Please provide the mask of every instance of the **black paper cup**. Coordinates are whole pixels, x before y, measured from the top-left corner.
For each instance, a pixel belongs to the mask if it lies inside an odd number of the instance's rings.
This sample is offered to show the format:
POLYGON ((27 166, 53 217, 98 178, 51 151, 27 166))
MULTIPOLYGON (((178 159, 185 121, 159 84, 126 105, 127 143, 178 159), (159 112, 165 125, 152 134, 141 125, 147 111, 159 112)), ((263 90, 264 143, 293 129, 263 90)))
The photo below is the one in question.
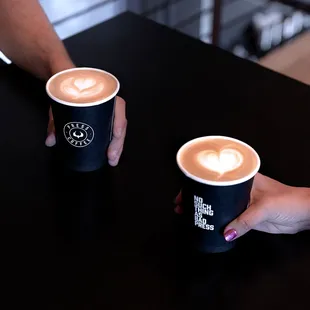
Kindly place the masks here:
POLYGON ((206 137, 198 138, 190 141, 182 146, 177 154, 177 163, 184 176, 184 183, 182 189, 183 214, 186 224, 187 231, 188 229, 190 246, 199 251, 212 253, 223 252, 232 249, 235 245, 235 241, 231 242, 227 242, 223 236, 224 228, 233 220, 246 210, 250 200, 250 195, 254 178, 260 167, 260 158, 254 149, 245 143, 233 138, 218 136, 208 136, 206 137), (257 159, 257 166, 255 170, 245 177, 241 179, 230 181, 212 181, 200 178, 192 174, 181 165, 180 158, 183 150, 190 144, 213 138, 223 138, 240 143, 253 151, 257 159))
POLYGON ((99 169, 106 164, 108 160, 107 155, 107 151, 113 134, 114 109, 116 97, 120 87, 119 82, 115 76, 103 70, 91 68, 75 68, 60 72, 51 77, 46 85, 46 91, 51 100, 51 105, 54 118, 56 137, 56 146, 59 158, 64 167, 75 171, 86 172, 93 171, 99 169), (114 92, 103 100, 90 103, 74 103, 61 100, 54 96, 49 90, 49 86, 55 77, 65 72, 76 70, 90 70, 102 72, 109 75, 115 79, 117 86, 114 92))

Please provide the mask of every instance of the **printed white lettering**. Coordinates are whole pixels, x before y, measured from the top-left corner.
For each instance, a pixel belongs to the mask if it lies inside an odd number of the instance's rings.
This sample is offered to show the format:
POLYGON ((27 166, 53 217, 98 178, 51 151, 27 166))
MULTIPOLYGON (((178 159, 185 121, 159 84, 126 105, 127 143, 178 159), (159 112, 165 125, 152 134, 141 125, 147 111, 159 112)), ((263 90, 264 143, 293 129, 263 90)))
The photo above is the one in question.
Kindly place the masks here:
POLYGON ((214 216, 214 210, 212 210, 212 206, 204 203, 203 198, 202 198, 198 196, 194 195, 194 206, 195 212, 194 216, 195 226, 207 230, 214 230, 214 225, 212 225, 208 224, 207 219, 203 217, 205 216, 209 216, 210 217, 214 216))

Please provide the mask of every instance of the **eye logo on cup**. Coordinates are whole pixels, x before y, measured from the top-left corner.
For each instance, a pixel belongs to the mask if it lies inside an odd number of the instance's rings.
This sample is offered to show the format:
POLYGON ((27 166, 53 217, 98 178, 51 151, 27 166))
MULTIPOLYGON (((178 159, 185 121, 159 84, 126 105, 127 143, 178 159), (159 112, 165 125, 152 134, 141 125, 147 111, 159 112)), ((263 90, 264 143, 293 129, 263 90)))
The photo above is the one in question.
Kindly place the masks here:
POLYGON ((65 125, 63 130, 64 134, 65 137, 69 144, 75 147, 82 148, 87 146, 93 141, 94 135, 94 131, 92 127, 85 123, 79 122, 70 122, 65 125))

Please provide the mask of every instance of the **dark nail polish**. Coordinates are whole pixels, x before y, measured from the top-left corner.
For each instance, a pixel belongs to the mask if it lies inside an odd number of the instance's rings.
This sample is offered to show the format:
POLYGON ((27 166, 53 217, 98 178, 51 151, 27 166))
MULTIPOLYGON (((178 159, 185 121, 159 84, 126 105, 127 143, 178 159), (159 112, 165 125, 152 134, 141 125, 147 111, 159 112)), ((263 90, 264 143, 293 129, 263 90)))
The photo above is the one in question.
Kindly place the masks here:
POLYGON ((234 240, 237 236, 237 231, 235 229, 231 229, 229 230, 226 232, 225 232, 224 236, 226 241, 229 242, 234 240))

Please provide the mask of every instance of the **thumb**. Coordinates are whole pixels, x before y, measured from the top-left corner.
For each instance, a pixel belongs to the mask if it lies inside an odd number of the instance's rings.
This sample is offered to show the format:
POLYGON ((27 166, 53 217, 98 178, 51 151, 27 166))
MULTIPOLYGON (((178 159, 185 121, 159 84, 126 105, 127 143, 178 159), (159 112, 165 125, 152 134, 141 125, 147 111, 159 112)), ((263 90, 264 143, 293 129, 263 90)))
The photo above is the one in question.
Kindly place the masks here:
POLYGON ((224 236, 226 241, 229 242, 234 240, 242 236, 258 225, 263 222, 267 219, 267 214, 266 210, 259 205, 251 204, 248 209, 242 213, 242 214, 229 224, 227 226, 224 231, 224 236))

